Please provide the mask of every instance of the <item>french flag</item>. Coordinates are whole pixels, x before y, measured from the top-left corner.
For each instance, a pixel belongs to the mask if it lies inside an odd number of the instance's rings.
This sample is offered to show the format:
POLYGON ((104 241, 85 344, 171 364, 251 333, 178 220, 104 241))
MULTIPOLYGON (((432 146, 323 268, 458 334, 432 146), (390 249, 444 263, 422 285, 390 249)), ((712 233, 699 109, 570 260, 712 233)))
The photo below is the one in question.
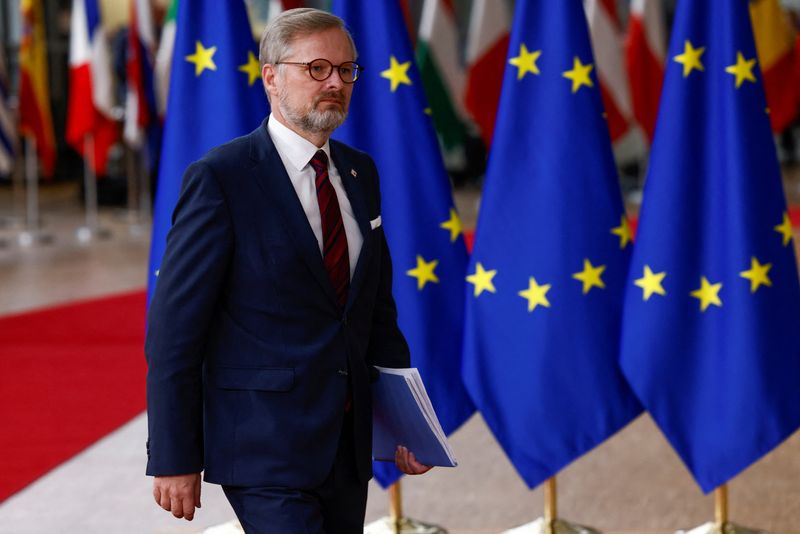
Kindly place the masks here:
POLYGON ((148 129, 156 124, 156 110, 153 73, 154 56, 156 48, 155 32, 150 4, 149 0, 133 0, 131 4, 130 22, 128 38, 127 63, 127 88, 125 112, 124 139, 134 148, 142 147, 148 129))
POLYGON ((66 138, 73 148, 86 157, 84 153, 87 138, 92 137, 94 148, 94 153, 90 161, 98 177, 105 174, 109 148, 119 139, 119 128, 114 118, 113 110, 114 98, 110 51, 105 33, 101 25, 99 0, 74 0, 72 13, 69 64, 70 68, 69 97, 66 138))

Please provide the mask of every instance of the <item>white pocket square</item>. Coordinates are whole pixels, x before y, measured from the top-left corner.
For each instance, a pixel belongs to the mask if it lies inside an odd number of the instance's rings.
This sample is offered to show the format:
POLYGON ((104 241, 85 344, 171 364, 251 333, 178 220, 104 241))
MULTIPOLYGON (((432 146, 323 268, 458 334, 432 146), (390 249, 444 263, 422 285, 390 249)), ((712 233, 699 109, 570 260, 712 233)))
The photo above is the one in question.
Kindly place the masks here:
POLYGON ((382 222, 382 220, 381 216, 378 216, 378 217, 372 220, 370 220, 370 226, 372 230, 376 229, 377 227, 381 226, 382 222))

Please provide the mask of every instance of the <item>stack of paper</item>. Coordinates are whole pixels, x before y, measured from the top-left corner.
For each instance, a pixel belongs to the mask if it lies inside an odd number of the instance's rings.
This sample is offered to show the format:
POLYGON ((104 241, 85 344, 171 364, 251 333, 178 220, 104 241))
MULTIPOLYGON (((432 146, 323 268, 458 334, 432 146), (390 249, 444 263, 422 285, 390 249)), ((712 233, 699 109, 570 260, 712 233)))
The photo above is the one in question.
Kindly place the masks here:
POLYGON ((373 456, 375 460, 394 461, 395 452, 398 445, 404 446, 413 453, 418 461, 424 465, 454 467, 457 463, 429 399, 421 378, 416 368, 397 369, 377 367, 380 372, 380 377, 373 385, 373 456))

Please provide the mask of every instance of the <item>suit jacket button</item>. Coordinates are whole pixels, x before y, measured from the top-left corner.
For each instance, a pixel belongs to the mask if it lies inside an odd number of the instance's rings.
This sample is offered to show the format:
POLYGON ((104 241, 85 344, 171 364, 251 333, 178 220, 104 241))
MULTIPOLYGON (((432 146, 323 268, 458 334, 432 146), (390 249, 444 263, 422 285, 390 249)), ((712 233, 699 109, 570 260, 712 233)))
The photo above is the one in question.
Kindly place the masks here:
POLYGON ((345 326, 347 326, 348 322, 347 317, 345 314, 342 318, 342 324, 345 326))
POLYGON ((338 371, 337 369, 337 373, 342 376, 348 376, 348 371, 343 369, 339 369, 338 371))

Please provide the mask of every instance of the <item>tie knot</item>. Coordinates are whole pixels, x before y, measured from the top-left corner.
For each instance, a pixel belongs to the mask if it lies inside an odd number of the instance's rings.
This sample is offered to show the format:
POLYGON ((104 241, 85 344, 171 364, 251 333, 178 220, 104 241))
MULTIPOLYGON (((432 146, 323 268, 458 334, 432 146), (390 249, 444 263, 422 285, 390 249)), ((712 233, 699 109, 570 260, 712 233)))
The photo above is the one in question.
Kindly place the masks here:
POLYGON ((328 162, 328 158, 326 154, 323 150, 318 150, 314 155, 310 161, 311 166, 313 167, 317 176, 318 176, 324 172, 327 172, 328 162))

